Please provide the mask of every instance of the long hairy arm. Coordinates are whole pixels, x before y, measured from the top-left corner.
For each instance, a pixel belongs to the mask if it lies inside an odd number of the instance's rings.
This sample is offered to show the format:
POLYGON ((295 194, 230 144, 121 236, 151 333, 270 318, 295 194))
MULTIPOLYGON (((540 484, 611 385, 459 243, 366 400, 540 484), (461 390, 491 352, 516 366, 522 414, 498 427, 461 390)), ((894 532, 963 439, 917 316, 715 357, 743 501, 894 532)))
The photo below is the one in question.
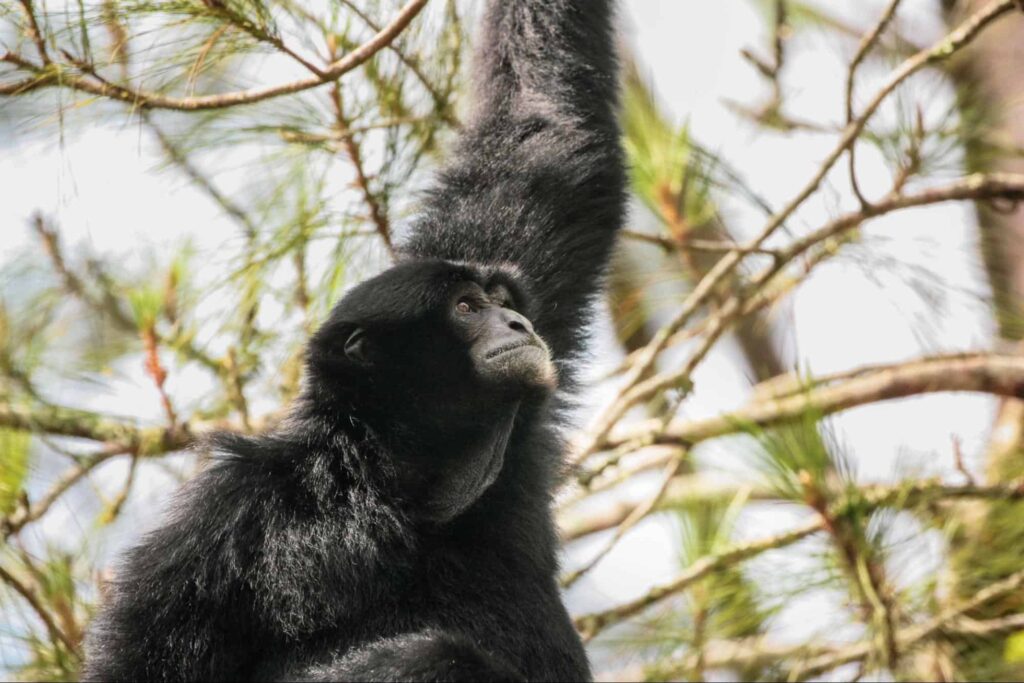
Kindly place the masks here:
POLYGON ((452 158, 427 200, 426 208, 404 250, 415 256, 511 265, 521 271, 535 298, 534 324, 561 361, 580 349, 583 329, 624 214, 625 176, 615 114, 617 106, 617 61, 614 53, 612 23, 613 3, 609 0, 491 0, 484 17, 475 55, 475 107, 452 158))

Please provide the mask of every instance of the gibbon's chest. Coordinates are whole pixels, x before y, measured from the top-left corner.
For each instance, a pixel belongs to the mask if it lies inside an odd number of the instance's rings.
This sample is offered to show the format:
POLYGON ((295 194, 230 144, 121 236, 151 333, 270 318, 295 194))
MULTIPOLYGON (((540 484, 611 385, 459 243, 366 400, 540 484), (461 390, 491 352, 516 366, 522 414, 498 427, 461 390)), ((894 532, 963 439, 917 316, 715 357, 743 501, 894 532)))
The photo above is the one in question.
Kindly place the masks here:
POLYGON ((457 556, 426 564, 417 581, 421 589, 420 616, 427 626, 450 629, 470 637, 478 646, 506 660, 529 680, 585 680, 590 675, 582 645, 573 627, 554 582, 550 577, 501 558, 496 552, 493 556, 466 562, 466 558, 457 556))

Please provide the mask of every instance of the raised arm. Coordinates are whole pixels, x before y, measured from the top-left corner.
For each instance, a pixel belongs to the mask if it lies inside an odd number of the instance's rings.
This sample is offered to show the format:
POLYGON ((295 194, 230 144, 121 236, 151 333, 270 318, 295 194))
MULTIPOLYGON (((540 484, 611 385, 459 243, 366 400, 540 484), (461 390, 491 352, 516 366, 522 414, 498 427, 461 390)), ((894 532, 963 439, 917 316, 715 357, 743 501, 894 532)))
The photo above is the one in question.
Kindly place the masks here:
POLYGON ((520 269, 537 303, 533 322, 559 360, 574 354, 581 342, 580 328, 585 324, 624 213, 625 178, 616 119, 617 68, 612 35, 612 2, 608 0, 491 0, 485 15, 475 55, 475 108, 457 146, 404 250, 414 256, 510 264, 520 269))

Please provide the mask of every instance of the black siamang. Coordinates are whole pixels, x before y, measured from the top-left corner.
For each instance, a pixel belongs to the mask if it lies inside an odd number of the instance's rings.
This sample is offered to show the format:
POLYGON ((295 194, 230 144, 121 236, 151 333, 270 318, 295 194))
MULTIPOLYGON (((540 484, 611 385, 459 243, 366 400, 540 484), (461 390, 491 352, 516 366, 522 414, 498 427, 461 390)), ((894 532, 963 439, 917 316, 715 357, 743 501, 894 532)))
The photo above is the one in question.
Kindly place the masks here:
POLYGON ((271 434, 254 437, 222 433, 212 439, 218 458, 182 491, 165 523, 125 556, 88 638, 84 676, 96 680, 582 680, 590 677, 586 655, 559 596, 551 494, 563 470, 563 417, 592 307, 624 212, 624 169, 616 121, 617 73, 612 34, 612 0, 490 0, 475 56, 476 102, 452 156, 402 248, 399 264, 349 292, 309 342, 306 385, 287 422, 271 434))

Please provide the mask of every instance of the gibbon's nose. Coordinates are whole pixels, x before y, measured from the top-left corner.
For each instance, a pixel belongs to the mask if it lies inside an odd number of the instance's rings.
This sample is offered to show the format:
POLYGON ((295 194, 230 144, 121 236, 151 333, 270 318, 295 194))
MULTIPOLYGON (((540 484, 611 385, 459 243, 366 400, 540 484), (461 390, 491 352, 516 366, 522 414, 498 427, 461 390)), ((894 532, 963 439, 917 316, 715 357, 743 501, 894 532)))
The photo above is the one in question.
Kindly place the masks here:
POLYGON ((533 327, 530 321, 520 314, 512 310, 503 308, 499 310, 503 322, 512 330, 518 333, 529 335, 533 335, 533 327))

